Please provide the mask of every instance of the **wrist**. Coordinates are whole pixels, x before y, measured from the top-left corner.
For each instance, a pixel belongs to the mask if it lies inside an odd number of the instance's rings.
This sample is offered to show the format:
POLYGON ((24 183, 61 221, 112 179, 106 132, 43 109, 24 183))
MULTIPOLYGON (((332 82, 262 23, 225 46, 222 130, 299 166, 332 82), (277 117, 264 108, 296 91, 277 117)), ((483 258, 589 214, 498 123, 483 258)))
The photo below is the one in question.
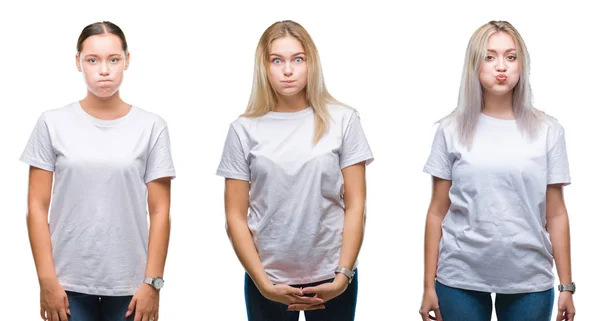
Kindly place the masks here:
POLYGON ((345 275, 342 273, 336 273, 334 278, 333 283, 338 284, 343 284, 347 286, 349 283, 349 278, 345 275))
POLYGON ((56 275, 47 275, 45 276, 39 276, 38 279, 39 283, 41 286, 54 284, 58 283, 58 279, 56 275))

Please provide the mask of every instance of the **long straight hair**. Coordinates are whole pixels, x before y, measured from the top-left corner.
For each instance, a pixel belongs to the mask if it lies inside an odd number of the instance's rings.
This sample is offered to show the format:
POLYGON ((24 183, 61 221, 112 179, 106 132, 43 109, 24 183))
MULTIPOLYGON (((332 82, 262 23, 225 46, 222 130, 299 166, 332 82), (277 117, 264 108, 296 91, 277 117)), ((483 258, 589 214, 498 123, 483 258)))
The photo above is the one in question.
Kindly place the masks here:
POLYGON ((507 21, 490 21, 477 29, 470 39, 466 52, 457 106, 452 113, 440 120, 452 119, 457 126, 460 142, 470 148, 473 142, 475 132, 479 117, 483 109, 483 92, 479 76, 481 65, 487 52, 488 41, 491 35, 500 32, 506 33, 512 37, 516 45, 517 57, 520 67, 519 81, 514 88, 512 100, 513 110, 519 130, 532 138, 536 136, 538 125, 545 118, 545 114, 533 107, 533 98, 529 79, 530 67, 530 58, 523 39, 516 29, 507 21))
POLYGON ((307 31, 299 24, 293 21, 287 20, 274 23, 263 32, 256 49, 253 84, 251 94, 246 111, 242 116, 247 117, 260 117, 274 110, 278 100, 278 94, 269 81, 267 67, 271 45, 274 40, 288 36, 293 37, 299 41, 304 49, 308 66, 307 84, 304 90, 307 101, 314 111, 315 117, 315 130, 313 139, 314 143, 318 142, 328 130, 330 116, 327 108, 328 104, 342 104, 331 95, 326 88, 317 48, 307 31))

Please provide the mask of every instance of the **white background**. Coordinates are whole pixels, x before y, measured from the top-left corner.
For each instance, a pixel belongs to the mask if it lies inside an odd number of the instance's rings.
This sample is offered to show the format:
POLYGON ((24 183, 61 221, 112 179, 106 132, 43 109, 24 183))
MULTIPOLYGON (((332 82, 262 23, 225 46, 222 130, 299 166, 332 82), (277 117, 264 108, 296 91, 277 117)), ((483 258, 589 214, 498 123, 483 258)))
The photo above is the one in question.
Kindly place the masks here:
POLYGON ((85 97, 86 90, 82 76, 75 68, 75 44, 82 27, 95 21, 110 20, 124 29, 130 46, 131 63, 121 90, 122 97, 128 102, 163 116, 169 123, 177 175, 173 185, 172 208, 172 235, 165 275, 166 285, 161 294, 161 320, 245 320, 242 269, 224 231, 223 180, 215 175, 229 123, 244 111, 251 88, 254 50, 262 32, 276 20, 293 19, 304 25, 318 46, 327 84, 334 97, 357 108, 376 160, 368 169, 368 223, 360 260, 360 286, 356 320, 420 320, 418 313, 422 294, 424 222, 430 195, 430 177, 421 172, 433 139, 435 121, 451 111, 456 103, 465 49, 473 31, 488 20, 508 20, 522 33, 532 58, 531 78, 537 107, 558 118, 565 128, 573 184, 565 189, 571 223, 573 277, 579 286, 575 299, 579 320, 591 320, 598 316, 593 306, 599 285, 596 266, 589 263, 598 251, 598 184, 600 177, 597 163, 600 73, 600 44, 598 18, 591 6, 574 1, 540 6, 516 1, 431 1, 410 3, 370 1, 356 5, 346 1, 223 1, 207 4, 166 1, 154 4, 119 1, 80 2, 35 1, 3 3, 0 9, 0 88, 1 124, 0 128, 2 181, 0 188, 2 230, 0 234, 1 280, 0 302, 2 319, 35 320, 39 318, 38 284, 25 224, 27 178, 27 166, 17 161, 40 113, 85 97))

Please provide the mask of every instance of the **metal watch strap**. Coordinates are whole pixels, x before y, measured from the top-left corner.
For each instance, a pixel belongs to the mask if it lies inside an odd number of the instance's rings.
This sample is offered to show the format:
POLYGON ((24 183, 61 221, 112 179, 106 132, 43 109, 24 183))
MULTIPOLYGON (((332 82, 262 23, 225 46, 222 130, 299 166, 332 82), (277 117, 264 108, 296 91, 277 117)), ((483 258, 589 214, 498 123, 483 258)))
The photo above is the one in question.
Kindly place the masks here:
POLYGON ((335 268, 335 273, 341 273, 345 275, 348 278, 349 282, 348 281, 349 285, 352 281, 354 276, 354 272, 343 267, 339 266, 335 268))
POLYGON ((558 285, 558 288, 559 292, 568 291, 574 293, 575 293, 575 288, 576 290, 575 284, 576 283, 572 282, 568 284, 562 284, 558 285))

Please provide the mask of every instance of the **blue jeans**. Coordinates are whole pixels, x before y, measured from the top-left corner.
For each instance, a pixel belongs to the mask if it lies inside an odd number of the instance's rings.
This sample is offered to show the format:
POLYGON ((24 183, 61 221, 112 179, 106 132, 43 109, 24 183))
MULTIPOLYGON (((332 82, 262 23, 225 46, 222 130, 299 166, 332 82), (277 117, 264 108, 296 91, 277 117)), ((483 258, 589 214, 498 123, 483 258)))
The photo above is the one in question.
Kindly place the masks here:
MULTIPOLYGON (((287 311, 287 305, 269 300, 262 295, 248 274, 245 274, 245 292, 246 306, 248 321, 297 321, 299 318, 299 311, 287 311)), ((325 309, 309 311, 303 311, 307 321, 353 321, 354 319, 357 300, 358 282, 358 274, 355 269, 355 275, 353 281, 343 293, 337 297, 325 303, 325 309)), ((294 287, 305 287, 314 286, 333 281, 333 279, 320 282, 307 284, 291 285, 294 287)))
MULTIPOLYGON (((447 286, 436 281, 435 286, 441 314, 444 321, 491 321, 492 307, 491 293, 460 289, 447 286)), ((554 298, 554 288, 545 291, 539 292, 512 294, 496 294, 495 307, 498 321, 550 321, 554 298)))
POLYGON ((76 292, 66 291, 69 303, 69 307, 71 314, 67 321, 133 321, 135 313, 126 319, 125 316, 128 306, 131 302, 132 296, 102 296, 85 294, 76 292))

